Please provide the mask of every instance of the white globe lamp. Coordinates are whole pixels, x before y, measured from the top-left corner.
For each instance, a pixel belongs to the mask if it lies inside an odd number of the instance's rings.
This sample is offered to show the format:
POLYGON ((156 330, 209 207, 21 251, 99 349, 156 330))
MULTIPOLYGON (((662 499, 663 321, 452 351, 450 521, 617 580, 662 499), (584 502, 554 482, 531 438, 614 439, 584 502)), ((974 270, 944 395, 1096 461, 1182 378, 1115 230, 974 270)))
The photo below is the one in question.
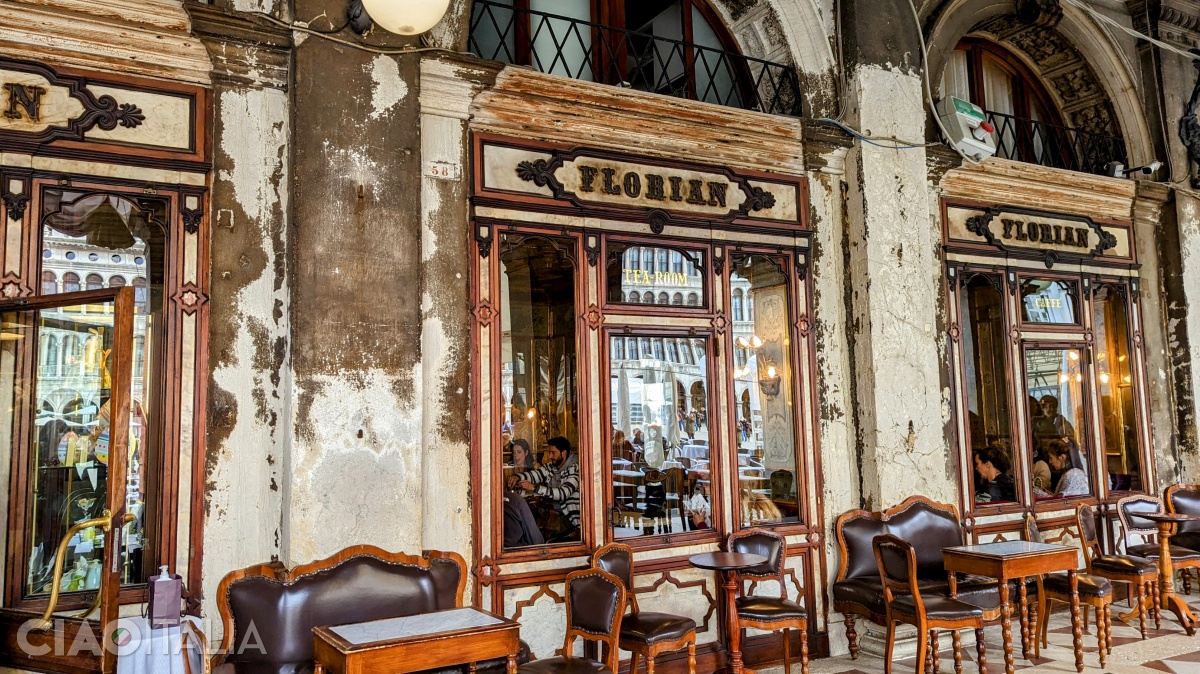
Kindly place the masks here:
POLYGON ((443 17, 448 9, 450 0, 362 0, 362 5, 373 22, 384 30, 401 35, 419 35, 433 28, 443 17))

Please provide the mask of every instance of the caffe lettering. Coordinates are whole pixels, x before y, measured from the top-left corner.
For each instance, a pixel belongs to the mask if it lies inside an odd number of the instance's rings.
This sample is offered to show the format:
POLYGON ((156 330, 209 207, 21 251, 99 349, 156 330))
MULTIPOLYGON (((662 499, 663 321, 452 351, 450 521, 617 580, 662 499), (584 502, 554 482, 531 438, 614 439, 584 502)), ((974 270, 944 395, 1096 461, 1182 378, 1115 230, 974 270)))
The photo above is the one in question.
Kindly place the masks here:
POLYGON ((1090 247, 1090 229, 1085 227, 1074 227, 1063 225, 1032 222, 1009 219, 1002 219, 1004 239, 1073 247, 1085 249, 1090 247))
POLYGON ((1043 309, 1061 309, 1063 306, 1063 302, 1061 298, 1038 297, 1034 297, 1034 303, 1035 307, 1043 309))
POLYGON ((579 164, 580 192, 620 196, 632 199, 644 198, 653 201, 683 202, 691 205, 727 208, 728 183, 685 178, 680 176, 630 171, 618 173, 618 169, 579 164))

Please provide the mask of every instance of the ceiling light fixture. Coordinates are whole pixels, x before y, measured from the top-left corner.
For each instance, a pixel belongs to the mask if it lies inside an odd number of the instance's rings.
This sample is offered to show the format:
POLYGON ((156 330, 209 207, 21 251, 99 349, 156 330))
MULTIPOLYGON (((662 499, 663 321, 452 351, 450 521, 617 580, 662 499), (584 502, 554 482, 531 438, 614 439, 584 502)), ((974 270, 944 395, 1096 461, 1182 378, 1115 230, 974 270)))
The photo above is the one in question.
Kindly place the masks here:
POLYGON ((361 35, 367 33, 374 24, 389 32, 401 35, 417 35, 427 32, 439 23, 449 9, 449 0, 350 0, 346 13, 351 29, 361 35))

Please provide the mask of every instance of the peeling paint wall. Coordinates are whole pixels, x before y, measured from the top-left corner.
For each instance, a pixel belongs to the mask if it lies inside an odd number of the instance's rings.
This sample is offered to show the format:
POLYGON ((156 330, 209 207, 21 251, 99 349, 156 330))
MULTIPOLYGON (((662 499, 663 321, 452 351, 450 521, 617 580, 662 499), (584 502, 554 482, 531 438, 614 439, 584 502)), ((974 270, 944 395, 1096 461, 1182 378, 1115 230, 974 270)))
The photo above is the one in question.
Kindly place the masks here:
MULTIPOLYGON (((949 420, 950 392, 943 384, 942 366, 946 356, 941 316, 940 228, 931 213, 924 149, 884 149, 859 143, 852 151, 847 165, 854 167, 850 183, 847 277, 850 295, 848 329, 853 350, 862 492, 866 507, 876 509, 893 505, 913 494, 923 494, 938 501, 957 502, 957 492, 945 429, 949 420)), ((853 106, 848 112, 853 125, 876 136, 921 140, 925 121, 921 78, 889 68, 862 64, 849 77, 853 106), (883 99, 892 102, 888 107, 870 104, 883 99)))
POLYGON ((208 446, 204 548, 206 613, 212 614, 216 585, 227 571, 278 557, 281 545, 280 532, 287 444, 289 404, 286 229, 289 110, 286 92, 270 88, 220 87, 216 97, 216 164, 213 202, 212 283, 208 446))

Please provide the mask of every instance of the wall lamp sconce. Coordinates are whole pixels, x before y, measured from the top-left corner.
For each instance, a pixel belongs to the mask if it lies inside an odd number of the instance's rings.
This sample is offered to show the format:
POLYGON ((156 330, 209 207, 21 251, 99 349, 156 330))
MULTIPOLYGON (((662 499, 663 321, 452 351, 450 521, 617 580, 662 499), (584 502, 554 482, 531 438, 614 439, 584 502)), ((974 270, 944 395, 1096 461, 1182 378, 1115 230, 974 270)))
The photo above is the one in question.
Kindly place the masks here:
POLYGON ((401 35, 418 35, 426 32, 439 23, 448 10, 450 0, 349 0, 346 12, 347 19, 352 30, 359 35, 367 34, 373 24, 389 32, 401 35))
POLYGON ((1132 174, 1140 173, 1147 176, 1152 174, 1162 167, 1162 162, 1156 160, 1144 166, 1131 168, 1127 168, 1120 162, 1114 161, 1107 164, 1105 168, 1105 175, 1109 177, 1120 178, 1124 178, 1128 177, 1132 174))
POLYGON ((759 386, 762 393, 769 398, 774 398, 779 395, 782 378, 776 367, 764 358, 762 364, 766 366, 761 372, 759 380, 759 386))

